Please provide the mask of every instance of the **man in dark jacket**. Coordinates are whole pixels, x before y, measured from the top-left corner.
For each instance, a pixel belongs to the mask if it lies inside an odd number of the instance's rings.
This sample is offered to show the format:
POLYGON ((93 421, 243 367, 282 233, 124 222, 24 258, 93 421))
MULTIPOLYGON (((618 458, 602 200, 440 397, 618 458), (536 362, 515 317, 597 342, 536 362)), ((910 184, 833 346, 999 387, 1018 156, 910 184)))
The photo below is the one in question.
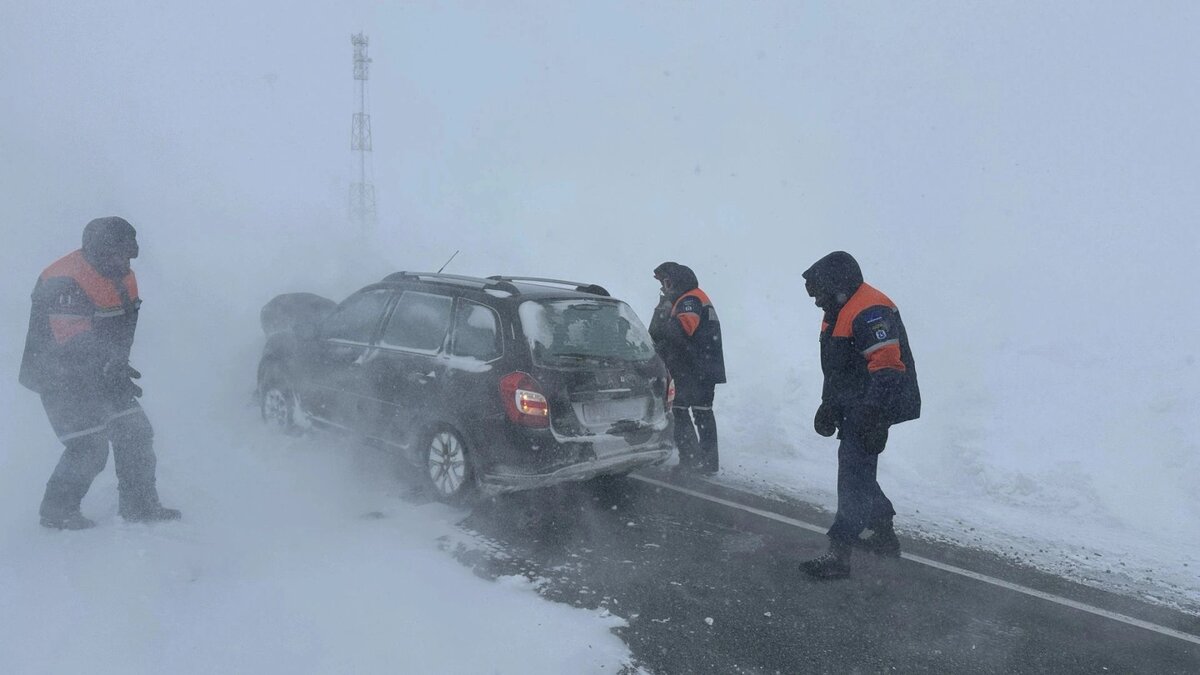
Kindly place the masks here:
POLYGON ((91 484, 106 465, 111 442, 118 482, 120 515, 127 521, 142 522, 179 519, 180 511, 161 507, 155 485, 156 458, 152 446, 153 430, 137 399, 143 392, 134 382, 141 374, 128 364, 141 301, 130 260, 138 255, 135 229, 121 217, 93 219, 84 229, 82 247, 55 262, 40 275, 33 292, 31 314, 20 375, 21 384, 39 394, 52 428, 66 448, 47 484, 40 510, 41 525, 56 529, 86 529, 96 524, 82 515, 79 507, 91 484))
POLYGON ((876 481, 878 456, 884 449, 891 425, 920 417, 920 398, 914 361, 899 311, 888 297, 864 282, 859 266, 851 255, 840 250, 823 257, 803 273, 807 291, 824 314, 820 335, 820 352, 824 382, 821 402, 813 424, 818 434, 826 437, 839 434, 838 511, 828 534, 830 542, 828 553, 802 564, 803 571, 817 578, 841 578, 849 575, 852 546, 860 546, 879 555, 899 557, 900 545, 893 528, 894 508, 876 481))
POLYGON ((708 297, 698 286, 696 275, 689 267, 672 262, 665 262, 654 269, 654 275, 661 283, 661 300, 654 313, 649 330, 657 352, 664 361, 673 379, 676 393, 673 405, 674 431, 681 469, 695 471, 708 475, 716 473, 719 468, 717 431, 713 409, 715 385, 726 382, 720 324, 716 311, 708 297))

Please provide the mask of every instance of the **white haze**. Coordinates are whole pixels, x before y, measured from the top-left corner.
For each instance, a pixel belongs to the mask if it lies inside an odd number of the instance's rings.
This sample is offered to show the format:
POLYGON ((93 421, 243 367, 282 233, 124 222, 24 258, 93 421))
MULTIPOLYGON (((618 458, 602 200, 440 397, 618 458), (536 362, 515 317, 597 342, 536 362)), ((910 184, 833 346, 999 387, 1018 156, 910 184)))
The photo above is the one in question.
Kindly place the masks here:
MULTIPOLYGON (((113 670, 152 670, 177 646, 206 659, 231 639, 268 640, 267 653, 296 655, 298 642, 269 610, 241 634, 197 611, 249 611, 238 590, 255 587, 273 546, 359 552, 277 569, 283 583, 316 587, 300 602, 270 604, 316 634, 330 627, 317 618, 340 565, 406 592, 425 584, 405 577, 408 547, 417 570, 445 579, 465 606, 513 589, 481 583, 437 550, 436 537, 452 531, 453 512, 401 506, 360 457, 261 436, 250 405, 260 305, 277 292, 306 289, 338 298, 391 270, 434 270, 459 249, 448 271, 467 274, 520 273, 600 282, 646 317, 657 298, 650 269, 668 258, 691 265, 722 314, 730 376, 717 401, 725 474, 742 484, 802 494, 832 506, 835 446, 810 431, 819 392, 815 310, 798 274, 829 250, 847 249, 904 311, 926 400, 922 420, 896 429, 880 477, 898 507, 901 528, 995 548, 1096 583, 1200 608, 1200 514, 1196 336, 1200 328, 1192 293, 1200 160, 1200 91, 1194 84, 1200 6, 1186 3, 609 3, 40 3, 0 9, 0 219, 6 251, 0 344, 0 595, 4 633, 21 639, 23 658, 62 644, 25 626, 58 621, 83 635, 51 665, 82 663, 109 631, 154 629, 128 638, 132 656, 96 660, 113 670), (46 264, 75 247, 86 220, 114 213, 138 226, 143 255, 135 262, 146 301, 133 362, 146 373, 146 406, 157 428, 163 498, 186 510, 178 541, 118 525, 110 469, 84 504, 103 527, 75 538, 38 531, 36 501, 59 452, 35 397, 15 384, 33 280, 46 264), (368 244, 346 225, 346 187, 356 172, 348 141, 354 99, 349 34, 362 29, 371 37, 370 101, 380 225, 368 244), (386 511, 400 551, 352 515, 370 509, 386 511)), ((391 661, 379 638, 409 610, 438 618, 444 606, 377 602, 355 587, 379 633, 335 633, 321 654, 355 653, 365 669, 391 661)), ((624 659, 606 618, 579 612, 579 642, 607 645, 586 669, 624 659)), ((532 626, 567 610, 529 597, 496 611, 532 626)), ((553 673, 562 663, 529 658, 526 668, 553 673)))

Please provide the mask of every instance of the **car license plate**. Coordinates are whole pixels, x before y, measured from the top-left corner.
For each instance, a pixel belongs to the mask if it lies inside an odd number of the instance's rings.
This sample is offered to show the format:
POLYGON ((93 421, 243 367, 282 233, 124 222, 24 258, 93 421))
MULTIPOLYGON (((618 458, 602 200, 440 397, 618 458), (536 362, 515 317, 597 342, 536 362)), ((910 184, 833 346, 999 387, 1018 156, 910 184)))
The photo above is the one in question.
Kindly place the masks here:
POLYGON ((641 420, 645 418, 648 404, 648 399, 644 397, 587 402, 582 404, 582 410, 584 421, 589 424, 613 422, 624 420, 641 420))

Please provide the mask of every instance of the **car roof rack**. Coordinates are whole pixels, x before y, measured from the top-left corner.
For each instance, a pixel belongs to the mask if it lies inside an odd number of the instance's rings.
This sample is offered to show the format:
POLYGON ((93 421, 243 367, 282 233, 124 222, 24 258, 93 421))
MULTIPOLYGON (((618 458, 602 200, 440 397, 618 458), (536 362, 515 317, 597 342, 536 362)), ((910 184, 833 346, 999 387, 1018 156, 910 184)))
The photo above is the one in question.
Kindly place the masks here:
POLYGON ((381 281, 385 283, 392 283, 411 280, 436 282, 440 281, 447 282, 465 282, 479 285, 485 290, 496 290, 506 292, 512 295, 519 295, 520 291, 516 285, 505 279, 476 277, 452 274, 400 271, 388 275, 381 281))
POLYGON ((580 282, 547 278, 518 276, 507 276, 495 275, 487 278, 499 282, 508 282, 521 281, 542 284, 560 285, 572 287, 578 292, 609 297, 610 293, 602 286, 595 284, 589 284, 580 282))

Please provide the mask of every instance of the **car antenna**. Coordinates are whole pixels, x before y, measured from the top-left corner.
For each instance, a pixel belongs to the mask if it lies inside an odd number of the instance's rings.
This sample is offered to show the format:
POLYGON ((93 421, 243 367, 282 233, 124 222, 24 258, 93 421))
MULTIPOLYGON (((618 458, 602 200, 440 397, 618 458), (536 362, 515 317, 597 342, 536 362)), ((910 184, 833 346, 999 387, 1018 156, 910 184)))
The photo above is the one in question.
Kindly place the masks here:
POLYGON ((440 274, 449 264, 459 252, 457 249, 444 264, 438 269, 437 273, 440 274))

